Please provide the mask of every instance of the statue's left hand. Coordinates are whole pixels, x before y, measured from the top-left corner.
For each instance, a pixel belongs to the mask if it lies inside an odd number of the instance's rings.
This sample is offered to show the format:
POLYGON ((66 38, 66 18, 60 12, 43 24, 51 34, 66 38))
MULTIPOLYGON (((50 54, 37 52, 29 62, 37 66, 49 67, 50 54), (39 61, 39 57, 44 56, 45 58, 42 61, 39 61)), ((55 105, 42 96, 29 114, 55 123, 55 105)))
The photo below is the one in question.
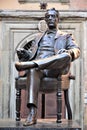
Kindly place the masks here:
POLYGON ((68 50, 64 49, 60 49, 58 52, 58 54, 61 54, 65 52, 69 54, 71 57, 73 62, 74 56, 74 51, 73 53, 72 49, 68 50))
POLYGON ((65 52, 68 53, 68 50, 64 49, 60 49, 58 52, 58 54, 61 54, 65 52))

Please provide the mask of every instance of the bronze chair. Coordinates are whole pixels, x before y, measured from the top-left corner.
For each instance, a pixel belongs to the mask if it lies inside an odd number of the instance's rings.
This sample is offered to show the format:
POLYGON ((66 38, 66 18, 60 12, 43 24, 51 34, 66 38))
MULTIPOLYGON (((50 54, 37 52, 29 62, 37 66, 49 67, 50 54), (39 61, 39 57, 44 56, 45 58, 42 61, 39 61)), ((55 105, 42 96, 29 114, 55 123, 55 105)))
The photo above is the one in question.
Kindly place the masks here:
MULTIPOLYGON (((70 85, 70 81, 71 79, 75 80, 75 76, 70 75, 69 71, 66 75, 61 75, 57 78, 50 78, 46 77, 41 80, 40 91, 42 94, 42 118, 45 118, 45 95, 46 93, 50 93, 56 91, 57 99, 56 98, 57 102, 57 123, 61 123, 62 107, 62 91, 64 91, 64 95, 65 103, 67 109, 68 119, 71 120, 72 118, 72 113, 69 101, 68 92, 69 87, 70 85)), ((21 98, 21 91, 22 89, 26 89, 27 87, 27 77, 19 76, 20 77, 16 77, 15 80, 16 96, 16 121, 20 121, 20 114, 21 98)))

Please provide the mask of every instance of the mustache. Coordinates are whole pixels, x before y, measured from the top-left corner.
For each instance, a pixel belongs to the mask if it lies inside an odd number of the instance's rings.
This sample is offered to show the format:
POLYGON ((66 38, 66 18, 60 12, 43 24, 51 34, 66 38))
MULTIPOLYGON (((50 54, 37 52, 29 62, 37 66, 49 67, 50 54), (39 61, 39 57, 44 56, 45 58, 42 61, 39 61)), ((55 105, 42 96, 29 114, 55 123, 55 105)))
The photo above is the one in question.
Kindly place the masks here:
POLYGON ((52 20, 48 20, 50 21, 47 21, 47 23, 54 23, 56 21, 52 20))

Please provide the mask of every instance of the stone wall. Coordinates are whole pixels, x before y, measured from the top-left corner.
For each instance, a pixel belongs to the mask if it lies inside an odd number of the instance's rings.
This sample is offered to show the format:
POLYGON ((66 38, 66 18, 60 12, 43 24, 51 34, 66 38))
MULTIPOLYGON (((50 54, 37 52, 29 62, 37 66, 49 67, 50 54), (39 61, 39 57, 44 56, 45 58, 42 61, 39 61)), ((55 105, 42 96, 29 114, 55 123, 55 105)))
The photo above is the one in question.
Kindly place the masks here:
MULTIPOLYGON (((48 4, 47 9, 50 8, 54 7, 59 10, 86 10, 87 8, 87 0, 52 0, 50 1, 52 2, 47 2, 48 4), (52 1, 57 1, 55 2, 51 3, 53 2, 52 1), (65 1, 67 2, 64 2, 65 1)), ((40 2, 30 2, 30 0, 14 0, 15 1, 9 0, 0 0, 0 9, 10 9, 15 10, 13 9, 20 10, 40 10, 40 2), (29 1, 27 3, 27 5, 26 2, 25 3, 25 4, 21 4, 17 1, 29 1)), ((41 0, 37 0, 39 1, 41 0)), ((31 0, 32 1, 34 0, 31 0)))
MULTIPOLYGON (((15 70, 14 63, 17 60, 16 53, 17 46, 20 45, 24 38, 27 37, 33 33, 39 32, 38 27, 38 22, 45 17, 44 16, 45 11, 6 11, 2 10, 1 12, 0 10, 0 62, 0 111, 0 118, 15 118, 15 88, 14 79, 17 75, 17 71, 15 70)), ((76 120, 80 120, 83 125, 83 117, 85 120, 85 125, 87 122, 87 116, 84 111, 87 111, 87 99, 86 101, 87 95, 84 101, 84 95, 86 95, 87 93, 87 82, 86 84, 87 76, 87 68, 86 70, 87 62, 87 12, 85 11, 60 11, 60 19, 59 28, 64 31, 72 32, 75 37, 76 40, 81 49, 81 55, 79 59, 74 62, 71 69, 72 69, 72 73, 75 74, 76 78, 75 82, 71 81, 70 94, 70 99, 73 112, 73 119, 76 120), (84 103, 85 100, 85 105, 84 103)))

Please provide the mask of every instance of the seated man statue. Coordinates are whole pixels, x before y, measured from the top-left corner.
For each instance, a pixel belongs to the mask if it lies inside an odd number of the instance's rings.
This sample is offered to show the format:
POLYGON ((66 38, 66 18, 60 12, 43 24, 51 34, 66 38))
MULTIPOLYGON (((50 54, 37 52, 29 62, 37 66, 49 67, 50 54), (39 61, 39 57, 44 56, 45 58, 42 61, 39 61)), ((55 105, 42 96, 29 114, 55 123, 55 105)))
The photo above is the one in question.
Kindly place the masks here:
POLYGON ((36 124, 37 120, 37 105, 39 88, 40 84, 40 80, 44 77, 52 77, 56 78, 61 74, 66 74, 66 73, 65 69, 71 64, 69 63, 73 61, 76 59, 80 56, 80 50, 78 46, 76 45, 74 40, 72 37, 72 35, 64 32, 61 32, 58 28, 59 16, 59 12, 53 8, 48 10, 47 10, 45 14, 45 20, 47 24, 48 27, 46 31, 43 33, 42 32, 38 33, 34 40, 33 40, 30 48, 28 49, 30 50, 26 50, 22 48, 21 48, 17 50, 17 54, 19 59, 19 62, 17 62, 16 61, 15 66, 18 71, 25 70, 29 69, 29 90, 29 94, 27 106, 30 109, 29 114, 25 122, 24 121, 24 126, 28 126, 34 124, 36 124))

